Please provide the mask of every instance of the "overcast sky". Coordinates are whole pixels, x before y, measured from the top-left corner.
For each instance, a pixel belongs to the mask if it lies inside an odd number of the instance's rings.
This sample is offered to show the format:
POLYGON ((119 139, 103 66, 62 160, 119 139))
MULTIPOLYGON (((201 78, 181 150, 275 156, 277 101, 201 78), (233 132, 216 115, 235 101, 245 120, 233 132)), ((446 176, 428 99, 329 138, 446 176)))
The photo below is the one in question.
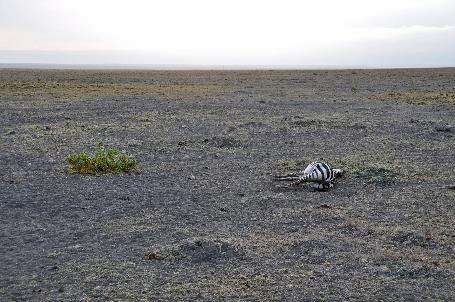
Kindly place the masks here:
POLYGON ((330 65, 395 66, 455 66, 455 0, 299 0, 281 0, 277 1, 257 0, 87 0, 0 0, 0 63, 127 64, 254 65, 330 65))

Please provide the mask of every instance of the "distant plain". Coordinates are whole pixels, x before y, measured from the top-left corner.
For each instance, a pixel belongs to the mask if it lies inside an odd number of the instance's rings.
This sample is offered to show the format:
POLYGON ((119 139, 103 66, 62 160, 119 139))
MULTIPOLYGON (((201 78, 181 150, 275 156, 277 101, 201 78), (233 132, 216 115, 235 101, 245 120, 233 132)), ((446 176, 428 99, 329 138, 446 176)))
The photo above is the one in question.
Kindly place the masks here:
POLYGON ((0 69, 0 264, 0 301, 94 301, 105 300, 128 301, 343 301, 347 300, 394 301, 414 300, 437 301, 455 301, 455 68, 434 69, 197 71, 0 69), (70 154, 84 150, 95 151, 98 142, 123 150, 140 163, 138 173, 98 176, 84 176, 68 173, 65 159, 70 154), (278 188, 272 175, 302 169, 311 161, 321 157, 335 168, 345 169, 346 175, 328 192, 314 192, 305 186, 290 189, 278 188))

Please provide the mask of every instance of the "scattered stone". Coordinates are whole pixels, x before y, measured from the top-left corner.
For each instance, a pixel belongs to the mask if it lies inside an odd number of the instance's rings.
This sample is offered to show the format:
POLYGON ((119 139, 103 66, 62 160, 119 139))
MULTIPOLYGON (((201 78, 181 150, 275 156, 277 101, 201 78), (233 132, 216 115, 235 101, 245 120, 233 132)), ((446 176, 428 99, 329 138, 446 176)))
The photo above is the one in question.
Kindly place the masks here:
POLYGON ((250 121, 248 122, 247 122, 242 125, 243 127, 258 128, 264 127, 267 125, 263 122, 259 121, 250 121))
POLYGON ((224 131, 228 133, 233 132, 237 129, 235 126, 230 126, 224 131))
POLYGON ((195 240, 194 243, 196 246, 201 247, 203 243, 202 240, 198 239, 199 240, 195 240))
POLYGON ((435 130, 439 132, 452 132, 453 130, 453 126, 449 125, 440 125, 435 127, 435 130))
POLYGON ((319 205, 315 208, 322 209, 332 209, 332 206, 326 204, 322 204, 320 205, 319 205))
POLYGON ((357 123, 356 123, 352 125, 353 129, 358 130, 362 130, 367 128, 367 126, 363 124, 357 123))
POLYGON ((292 124, 293 125, 297 127, 305 127, 317 125, 321 125, 325 124, 325 122, 320 120, 310 119, 306 119, 308 120, 301 120, 293 121, 292 124))
POLYGON ((379 271, 384 272, 382 273, 386 273, 390 272, 390 270, 386 265, 383 265, 379 267, 379 271))
POLYGON ((400 245, 407 246, 433 247, 434 247, 438 244, 429 236, 426 236, 423 234, 419 232, 411 232, 413 231, 406 232, 402 231, 404 232, 399 232, 393 236, 391 237, 392 241, 393 241, 400 245))

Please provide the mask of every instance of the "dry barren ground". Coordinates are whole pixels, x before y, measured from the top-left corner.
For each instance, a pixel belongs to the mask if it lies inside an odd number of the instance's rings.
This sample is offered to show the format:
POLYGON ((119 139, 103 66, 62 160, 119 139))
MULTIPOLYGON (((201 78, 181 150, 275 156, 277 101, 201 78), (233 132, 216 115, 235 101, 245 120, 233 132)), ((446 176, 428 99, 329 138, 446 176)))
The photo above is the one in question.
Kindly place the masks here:
POLYGON ((2 69, 0 75, 0 301, 73 301, 315 301, 368 300, 401 301, 408 300, 455 301, 455 128, 455 69, 303 71, 91 71, 2 69), (84 150, 94 151, 98 142, 123 150, 140 162, 139 173, 96 177, 67 174, 66 155, 84 150), (348 172, 330 192, 314 192, 304 186, 293 189, 277 189, 271 175, 303 168, 308 162, 319 157, 348 172))

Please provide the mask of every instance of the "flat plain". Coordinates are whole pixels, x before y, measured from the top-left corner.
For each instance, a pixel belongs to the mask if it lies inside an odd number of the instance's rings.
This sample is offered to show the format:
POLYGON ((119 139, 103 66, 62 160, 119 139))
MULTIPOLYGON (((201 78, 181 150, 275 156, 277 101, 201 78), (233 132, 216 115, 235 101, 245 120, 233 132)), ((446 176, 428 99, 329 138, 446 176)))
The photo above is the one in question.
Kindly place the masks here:
POLYGON ((194 71, 112 70, 46 70, 0 69, 0 301, 367 301, 455 301, 455 69, 442 69, 194 71), (94 151, 99 142, 123 151, 139 162, 139 170, 131 174, 88 176, 67 173, 66 156, 83 150, 94 151), (329 192, 314 192, 306 186, 283 188, 273 181, 273 175, 303 169, 311 161, 321 157, 334 167, 346 170, 344 177, 329 192))

